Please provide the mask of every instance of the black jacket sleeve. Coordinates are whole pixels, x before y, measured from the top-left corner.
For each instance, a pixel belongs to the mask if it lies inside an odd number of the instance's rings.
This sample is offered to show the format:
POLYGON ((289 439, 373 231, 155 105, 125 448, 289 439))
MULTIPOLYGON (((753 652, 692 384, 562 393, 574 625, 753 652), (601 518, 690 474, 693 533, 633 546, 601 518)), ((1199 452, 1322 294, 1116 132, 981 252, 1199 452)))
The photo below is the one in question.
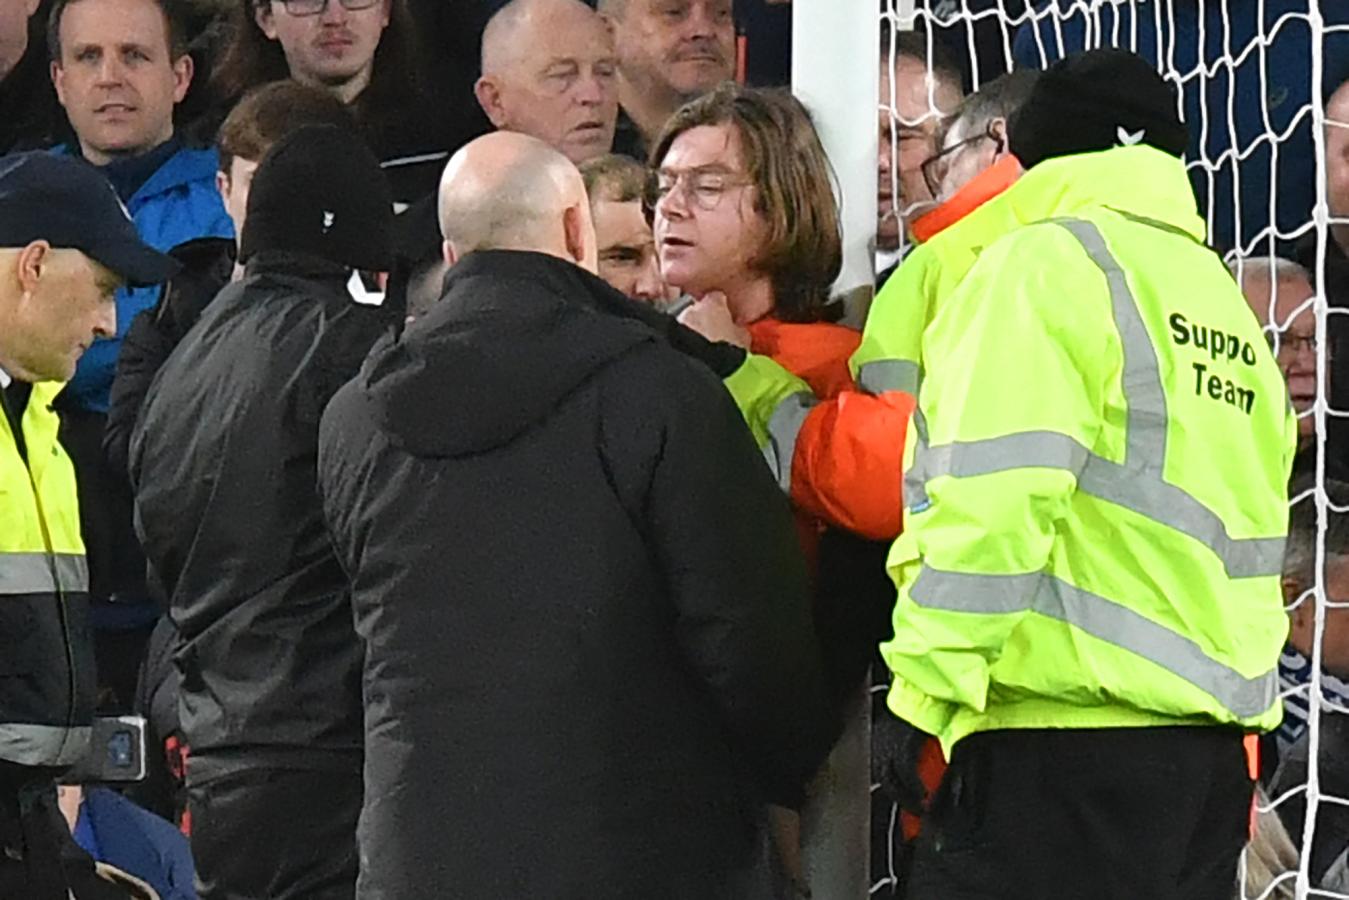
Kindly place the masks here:
POLYGON ((132 433, 151 384, 159 370, 174 348, 176 341, 159 328, 155 318, 156 307, 138 313, 122 342, 110 396, 110 407, 103 435, 103 453, 111 472, 118 478, 124 480, 128 479, 129 447, 132 433))
POLYGON ((711 693, 746 771, 758 778, 769 801, 797 807, 804 786, 823 760, 838 733, 838 721, 831 706, 812 617, 808 579, 789 505, 774 481, 730 396, 705 368, 673 355, 666 390, 651 389, 647 399, 661 398, 662 414, 660 445, 647 490, 643 525, 674 608, 677 638, 688 665, 711 693), (682 385, 683 391, 669 392, 670 383, 682 385))

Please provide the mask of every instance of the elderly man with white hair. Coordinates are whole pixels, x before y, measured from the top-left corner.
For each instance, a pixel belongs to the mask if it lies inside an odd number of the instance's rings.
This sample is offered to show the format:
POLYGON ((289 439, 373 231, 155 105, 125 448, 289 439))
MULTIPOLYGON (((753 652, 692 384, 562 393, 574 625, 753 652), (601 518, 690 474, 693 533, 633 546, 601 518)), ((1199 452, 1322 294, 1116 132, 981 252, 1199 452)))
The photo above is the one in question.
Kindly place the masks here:
POLYGON ((482 75, 474 89, 481 106, 495 127, 530 135, 546 142, 577 165, 611 151, 618 113, 617 61, 613 37, 598 13, 579 0, 513 0, 494 15, 483 33, 481 53, 482 75))

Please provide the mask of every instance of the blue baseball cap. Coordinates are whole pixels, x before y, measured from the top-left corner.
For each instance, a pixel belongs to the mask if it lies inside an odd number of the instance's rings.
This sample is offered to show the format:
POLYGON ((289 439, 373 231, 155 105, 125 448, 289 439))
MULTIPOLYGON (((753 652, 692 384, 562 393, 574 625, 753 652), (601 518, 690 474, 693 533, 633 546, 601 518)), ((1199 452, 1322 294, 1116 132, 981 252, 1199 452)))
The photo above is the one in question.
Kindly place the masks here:
POLYGON ((19 248, 43 239, 55 248, 77 249, 113 272, 133 287, 163 283, 179 269, 177 262, 144 243, 127 211, 109 182, 95 168, 78 159, 37 151, 0 157, 0 247, 19 248))

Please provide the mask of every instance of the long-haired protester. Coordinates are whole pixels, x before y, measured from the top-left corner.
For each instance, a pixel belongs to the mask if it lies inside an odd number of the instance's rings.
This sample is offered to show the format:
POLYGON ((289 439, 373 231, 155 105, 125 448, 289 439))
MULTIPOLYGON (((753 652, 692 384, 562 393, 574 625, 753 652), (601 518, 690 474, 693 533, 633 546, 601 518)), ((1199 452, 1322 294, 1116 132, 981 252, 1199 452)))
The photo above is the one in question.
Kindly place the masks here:
POLYGON ((681 108, 669 121, 652 151, 654 175, 649 198, 663 278, 695 301, 681 319, 705 334, 775 358, 807 381, 818 394, 832 395, 849 382, 846 360, 861 338, 857 332, 832 323, 841 310, 830 304, 829 291, 841 268, 841 235, 828 160, 805 108, 787 92, 745 88, 729 83, 681 108))
POLYGON ((403 0, 234 0, 229 20, 231 37, 213 74, 212 88, 222 110, 229 110, 245 92, 263 83, 286 78, 325 89, 349 106, 390 181, 395 201, 409 203, 433 191, 449 153, 481 130, 482 122, 476 110, 428 109, 412 24, 403 0))
MULTIPOLYGON (((829 293, 842 265, 840 225, 829 161, 806 109, 786 91, 749 89, 729 83, 679 109, 653 147, 650 205, 663 278, 693 303, 680 314, 680 321, 713 340, 734 344, 774 361, 808 384, 814 399, 830 399, 855 387, 847 363, 860 344, 861 334, 834 322, 841 311, 829 293)), ((816 562, 816 617, 835 699, 841 704, 855 694, 887 630, 893 591, 884 575, 884 545, 826 529, 818 518, 801 513, 797 521, 804 548, 816 562)), ((784 829, 778 843, 788 870, 799 876, 791 856, 797 841, 784 829)), ((771 453, 775 443, 770 435, 760 438, 771 453)), ((809 410, 804 395, 800 413, 809 410)))

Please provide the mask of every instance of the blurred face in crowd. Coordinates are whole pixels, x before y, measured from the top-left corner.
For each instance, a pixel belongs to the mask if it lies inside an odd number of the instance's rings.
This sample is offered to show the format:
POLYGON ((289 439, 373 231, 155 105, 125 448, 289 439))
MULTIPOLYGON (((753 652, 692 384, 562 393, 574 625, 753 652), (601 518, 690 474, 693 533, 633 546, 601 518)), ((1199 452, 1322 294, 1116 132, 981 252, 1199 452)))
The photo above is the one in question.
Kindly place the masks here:
POLYGON ((155 0, 79 0, 65 8, 60 24, 60 58, 51 63, 54 86, 87 159, 100 166, 116 158, 140 155, 151 150, 173 137, 173 107, 184 98, 192 79, 193 67, 190 56, 173 57, 168 22, 155 0))
POLYGON ((0 79, 5 78, 22 59, 28 47, 29 20, 39 7, 39 0, 8 0, 0 4, 0 79))
POLYGON ((497 32, 489 29, 484 45, 484 75, 475 87, 479 102, 496 128, 532 135, 553 146, 577 164, 608 152, 612 146, 618 110, 617 67, 612 35, 601 17, 577 0, 544 0, 534 3, 517 26, 497 32))
POLYGON ((960 102, 960 92, 946 81, 929 74, 924 63, 909 56, 898 56, 892 69, 889 59, 882 58, 880 78, 878 181, 878 225, 877 244, 880 249, 893 250, 899 246, 902 231, 909 223, 932 207, 934 199, 924 179, 921 166, 935 151, 941 117, 950 114, 960 102))
MULTIPOLYGON (((1285 577, 1284 582, 1284 595, 1286 605, 1298 604, 1290 613, 1290 633, 1288 643, 1309 659, 1314 645, 1315 604, 1313 596, 1309 595, 1298 602, 1313 585, 1302 584, 1298 579, 1285 577)), ((1322 647, 1322 663, 1325 670, 1339 677, 1349 677, 1349 608, 1329 605, 1326 609, 1322 647)), ((1325 589, 1326 599, 1332 604, 1349 604, 1349 558, 1334 556, 1327 552, 1325 589)))
POLYGON ((640 201, 618 201, 601 198, 591 203, 598 248, 598 274, 607 283, 630 298, 650 303, 656 303, 671 299, 671 293, 663 281, 651 227, 647 223, 640 201))
POLYGON ((754 262, 767 240, 768 224, 755 207, 756 192, 746 170, 740 136, 733 125, 725 124, 697 126, 676 136, 660 165, 657 176, 654 231, 663 277, 668 284, 698 298, 715 289, 731 294, 735 286, 766 277, 754 269, 754 262))
POLYGON ((690 99, 733 77, 736 54, 732 0, 619 0, 614 21, 621 67, 624 77, 640 93, 650 92, 690 99))
POLYGON ((114 295, 120 281, 113 273, 78 250, 54 249, 40 240, 21 249, 0 249, 0 319, 6 323, 0 339, 0 366, 13 377, 29 382, 70 380, 81 355, 96 339, 112 337, 116 329, 116 309, 114 295))
POLYGON ((993 165, 1007 152, 1006 120, 998 117, 983 125, 977 125, 966 120, 956 120, 946 132, 939 155, 925 164, 925 180, 931 186, 938 186, 936 199, 940 202, 948 200, 982 172, 993 165))
POLYGON ((292 78, 301 83, 338 92, 345 102, 350 102, 369 84, 373 71, 375 51, 391 18, 393 0, 270 0, 257 7, 255 17, 258 26, 268 38, 281 45, 292 78))
MULTIPOLYGON (((1327 198, 1331 217, 1349 219, 1349 83, 1338 88, 1327 103, 1326 112, 1328 121, 1326 131, 1327 185, 1327 198)), ((1349 247, 1349 225, 1332 226, 1342 247, 1349 247)))
POLYGON ((233 223, 236 240, 242 236, 248 197, 252 179, 260 162, 236 157, 231 158, 228 170, 217 172, 217 187, 226 211, 233 223))
POLYGON ((1311 410, 1317 395, 1317 348, 1314 304, 1315 290, 1305 276, 1295 273, 1284 273, 1272 287, 1267 269, 1243 272, 1242 288, 1249 304, 1273 345, 1275 341, 1272 331, 1278 330, 1276 357, 1287 384, 1294 409, 1299 415, 1299 437, 1304 440, 1314 435, 1315 423, 1311 410))

